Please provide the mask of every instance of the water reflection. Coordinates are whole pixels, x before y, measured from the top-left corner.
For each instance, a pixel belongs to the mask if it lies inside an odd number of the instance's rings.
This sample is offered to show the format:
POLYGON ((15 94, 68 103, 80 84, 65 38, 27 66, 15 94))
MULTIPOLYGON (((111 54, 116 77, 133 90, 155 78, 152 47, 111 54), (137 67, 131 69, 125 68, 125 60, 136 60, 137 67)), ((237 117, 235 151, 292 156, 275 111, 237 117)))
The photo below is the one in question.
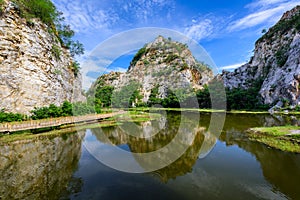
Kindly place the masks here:
MULTIPOLYGON (((179 154, 178 149, 174 149, 173 155, 178 155, 177 159, 169 165, 156 171, 153 173, 161 179, 161 181, 166 182, 170 179, 180 176, 192 171, 193 166, 199 157, 205 157, 215 144, 218 138, 214 134, 207 132, 207 128, 199 126, 199 120, 189 113, 183 117, 177 113, 171 113, 155 121, 141 123, 133 129, 133 128, 128 129, 127 127, 132 125, 126 123, 121 126, 115 127, 98 128, 90 130, 100 143, 117 145, 123 149, 135 153, 147 153, 156 151, 168 145, 176 136, 181 130, 182 134, 181 143, 177 143, 178 147, 183 143, 189 146, 183 154, 179 154), (183 126, 185 128, 180 128, 181 123, 188 124, 183 126), (128 130, 134 131, 134 134, 129 134, 128 130), (146 137, 150 135, 153 137, 146 137)), ((132 154, 135 160, 143 169, 147 169, 151 166, 156 164, 150 159, 132 154)), ((159 153, 158 156, 160 160, 169 160, 169 154, 159 153)))
POLYGON ((227 145, 237 145, 241 148, 254 155, 256 159, 260 164, 263 175, 268 182, 272 184, 274 191, 280 191, 286 195, 290 198, 295 199, 300 199, 299 187, 300 169, 300 155, 292 153, 284 152, 271 148, 259 143, 250 141, 245 137, 245 130, 251 127, 258 126, 278 126, 288 124, 295 125, 299 125, 300 120, 299 116, 276 116, 268 115, 248 116, 234 115, 227 118, 224 129, 223 133, 219 139, 226 142, 227 145), (241 123, 236 123, 237 117, 238 117, 241 123))
MULTIPOLYGON (((219 138, 213 133, 207 131, 211 115, 202 113, 199 120, 191 113, 182 117, 179 112, 171 112, 156 121, 135 124, 125 123, 121 126, 92 129, 65 136, 33 141, 27 140, 4 145, 0 145, 0 199, 132 199, 237 199, 241 198, 252 199, 300 199, 300 193, 297 188, 300 177, 300 154, 286 153, 269 148, 262 144, 249 141, 245 136, 245 129, 257 126, 270 126, 299 123, 299 117, 240 114, 228 114, 222 134, 219 138), (132 155, 131 159, 143 169, 152 164, 150 159, 143 159, 133 153, 148 153, 154 152, 164 147, 177 137, 178 133, 181 133, 180 141, 189 147, 171 165, 146 174, 136 174, 124 173, 111 169, 100 163, 81 145, 86 142, 96 143, 108 147, 114 145, 132 155), (131 134, 128 134, 128 130, 132 130, 131 134)), ((168 158, 167 154, 161 153, 157 155, 163 160, 168 158)), ((178 153, 176 149, 172 153, 176 155, 178 153)), ((123 159, 117 156, 116 160, 123 159)), ((109 148, 103 150, 110 152, 109 148)))
POLYGON ((76 134, 69 134, 53 138, 46 138, 35 140, 29 140, 19 141, 7 144, 0 144, 0 173, 1 177, 0 182, 0 199, 58 199, 63 196, 68 196, 70 193, 79 192, 82 184, 83 184, 81 180, 72 176, 77 167, 77 164, 81 154, 81 143, 84 133, 84 132, 76 134))

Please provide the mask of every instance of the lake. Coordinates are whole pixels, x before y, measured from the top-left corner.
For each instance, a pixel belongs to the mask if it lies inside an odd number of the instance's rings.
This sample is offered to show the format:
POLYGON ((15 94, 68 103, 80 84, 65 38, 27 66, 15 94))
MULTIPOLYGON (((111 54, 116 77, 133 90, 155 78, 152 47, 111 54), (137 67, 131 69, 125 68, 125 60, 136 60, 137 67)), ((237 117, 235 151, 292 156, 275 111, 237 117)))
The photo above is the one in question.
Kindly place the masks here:
POLYGON ((299 116, 274 116, 263 114, 227 114, 224 126, 220 133, 213 128, 209 129, 210 125, 219 124, 218 117, 211 121, 211 114, 194 112, 169 112, 161 111, 161 117, 156 120, 137 123, 125 122, 116 126, 88 129, 37 140, 26 140, 0 145, 0 199, 136 199, 300 199, 299 181, 300 177, 300 154, 283 152, 249 140, 246 136, 246 130, 252 127, 291 124, 299 124, 299 116))

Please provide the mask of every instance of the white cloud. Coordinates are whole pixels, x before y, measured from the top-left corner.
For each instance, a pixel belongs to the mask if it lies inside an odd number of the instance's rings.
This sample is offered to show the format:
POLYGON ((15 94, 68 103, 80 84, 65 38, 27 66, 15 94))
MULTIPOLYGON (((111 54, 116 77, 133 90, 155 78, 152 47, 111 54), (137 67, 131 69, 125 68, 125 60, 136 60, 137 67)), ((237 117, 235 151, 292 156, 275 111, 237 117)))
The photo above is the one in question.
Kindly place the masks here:
MULTIPOLYGON (((189 27, 188 27, 184 30, 184 34, 188 37, 196 40, 197 41, 198 41, 209 36, 213 33, 213 27, 212 22, 210 19, 206 19, 202 21, 200 21, 197 23, 195 23, 189 27)), ((195 20, 192 21, 195 22, 195 20)))
POLYGON ((228 70, 235 69, 242 66, 242 65, 247 64, 245 62, 243 63, 239 63, 226 66, 220 67, 221 70, 228 70))
POLYGON ((271 6, 275 4, 282 3, 284 3, 290 0, 257 0, 253 2, 247 5, 246 4, 246 8, 254 9, 260 7, 266 7, 271 6))
POLYGON ((297 5, 300 4, 299 0, 285 1, 287 0, 260 0, 253 3, 247 5, 246 7, 251 8, 256 8, 256 11, 248 15, 229 24, 228 30, 231 31, 240 30, 253 27, 258 25, 265 24, 271 25, 278 21, 284 12, 291 9, 297 5))
POLYGON ((77 32, 89 32, 89 30, 94 29, 105 29, 112 25, 113 24, 118 20, 118 16, 108 11, 97 6, 92 6, 88 2, 82 1, 60 0, 54 0, 54 3, 58 9, 58 10, 62 11, 66 20, 66 23, 71 25, 72 29, 73 29, 77 32))

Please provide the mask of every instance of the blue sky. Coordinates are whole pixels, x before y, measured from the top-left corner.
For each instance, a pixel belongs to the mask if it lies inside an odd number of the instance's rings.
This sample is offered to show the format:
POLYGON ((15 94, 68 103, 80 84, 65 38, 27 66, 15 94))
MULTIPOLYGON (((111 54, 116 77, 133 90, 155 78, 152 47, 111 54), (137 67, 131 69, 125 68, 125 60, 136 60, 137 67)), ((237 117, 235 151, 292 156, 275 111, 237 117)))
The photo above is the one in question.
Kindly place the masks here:
MULTIPOLYGON (((209 54, 219 69, 226 69, 230 70, 243 64, 253 55, 254 43, 261 35, 262 29, 267 29, 276 23, 285 11, 289 10, 295 6, 300 4, 300 0, 232 0, 228 1, 222 0, 156 0, 55 0, 53 1, 59 10, 63 12, 67 22, 76 32, 75 38, 84 44, 87 53, 79 59, 81 63, 97 45, 114 35, 134 28, 153 27, 168 28, 179 32, 197 41, 209 54)), ((128 66, 128 62, 131 56, 124 56, 123 65, 119 58, 115 66, 109 65, 115 70, 119 70, 124 71, 128 66)), ((93 72, 84 72, 84 76, 89 76, 93 77, 93 72)))

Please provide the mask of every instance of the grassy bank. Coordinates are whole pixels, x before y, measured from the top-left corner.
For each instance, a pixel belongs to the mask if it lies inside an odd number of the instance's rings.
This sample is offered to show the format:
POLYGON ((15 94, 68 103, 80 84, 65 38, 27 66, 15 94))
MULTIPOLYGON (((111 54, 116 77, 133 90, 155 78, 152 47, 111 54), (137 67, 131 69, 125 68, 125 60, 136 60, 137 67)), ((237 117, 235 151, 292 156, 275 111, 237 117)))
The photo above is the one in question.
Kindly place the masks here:
MULTIPOLYGON (((132 108, 128 110, 137 111, 160 111, 158 110, 167 111, 191 111, 200 112, 211 113, 222 112, 240 114, 271 114, 267 111, 253 111, 239 110, 235 110, 227 111, 223 110, 207 109, 189 108, 166 108, 144 107, 139 107, 135 108, 132 108)), ((287 114, 299 114, 300 116, 300 112, 291 112, 287 114)), ((278 112, 275 114, 285 114, 283 111, 282 112, 278 112)))
POLYGON ((277 127, 262 127, 252 128, 248 130, 250 140, 260 142, 265 144, 271 147, 284 151, 300 153, 300 128, 297 126, 281 126, 277 127))

